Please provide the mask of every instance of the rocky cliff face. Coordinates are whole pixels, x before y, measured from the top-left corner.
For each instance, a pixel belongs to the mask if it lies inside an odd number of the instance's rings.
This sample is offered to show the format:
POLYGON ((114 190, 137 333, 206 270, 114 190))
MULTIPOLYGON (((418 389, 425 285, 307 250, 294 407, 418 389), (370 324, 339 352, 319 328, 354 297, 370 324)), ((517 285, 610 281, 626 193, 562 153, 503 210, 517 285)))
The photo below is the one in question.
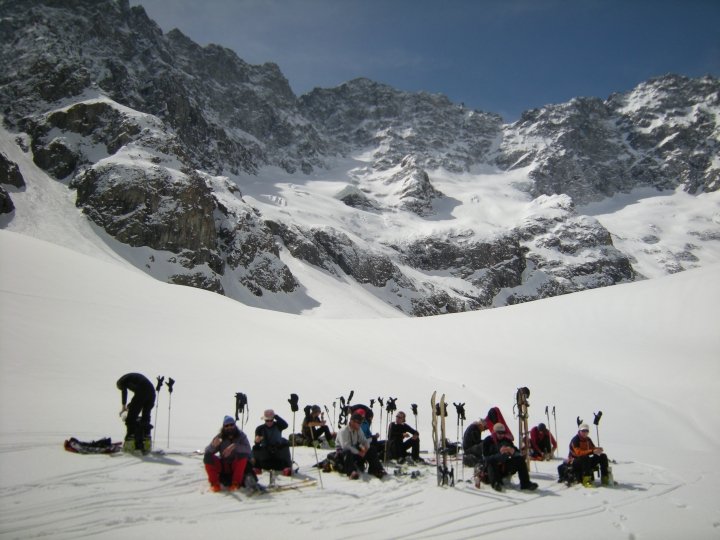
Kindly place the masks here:
POLYGON ((595 98, 577 98, 568 103, 525 112, 517 123, 507 127, 497 162, 506 167, 534 166, 530 176, 534 183, 530 192, 536 196, 542 194, 569 194, 577 204, 595 201, 642 185, 665 189, 681 186, 691 193, 719 190, 720 165, 712 158, 720 153, 720 142, 717 112, 720 107, 720 84, 713 78, 691 79, 670 75, 645 82, 628 94, 615 94, 605 101, 595 98))
MULTIPOLYGON (((77 204, 105 233, 145 254, 144 270, 160 278, 242 298, 281 298, 301 294, 302 284, 281 259, 281 250, 335 278, 349 277, 406 314, 429 315, 504 305, 635 279, 630 258, 614 247, 610 233, 595 219, 577 214, 576 206, 642 185, 663 188, 681 186, 691 193, 718 190, 720 84, 713 78, 661 77, 605 100, 585 98, 525 113, 517 123, 504 126, 499 116, 454 105, 445 96, 404 92, 362 78, 331 89, 317 89, 297 99, 276 64, 252 66, 220 46, 199 47, 176 29, 164 35, 139 6, 130 8, 126 0, 5 0, 0 6, 0 102, 7 127, 29 134, 34 163, 77 193, 77 204), (479 168, 496 172, 528 170, 512 189, 525 190, 526 210, 505 230, 479 231, 458 225, 455 211, 468 203, 437 184, 448 175, 463 179, 479 168), (288 208, 269 217, 243 197, 243 180, 269 169, 299 182, 344 160, 362 164, 345 170, 345 181, 311 227, 297 217, 307 210, 288 208), (362 224, 386 219, 398 223, 433 224, 376 239, 362 224), (335 216, 345 211, 353 217, 338 221, 335 216)), ((12 214, 12 191, 19 173, 8 160, 0 160, 0 210, 12 214)), ((321 196, 308 190, 305 199, 321 196)))

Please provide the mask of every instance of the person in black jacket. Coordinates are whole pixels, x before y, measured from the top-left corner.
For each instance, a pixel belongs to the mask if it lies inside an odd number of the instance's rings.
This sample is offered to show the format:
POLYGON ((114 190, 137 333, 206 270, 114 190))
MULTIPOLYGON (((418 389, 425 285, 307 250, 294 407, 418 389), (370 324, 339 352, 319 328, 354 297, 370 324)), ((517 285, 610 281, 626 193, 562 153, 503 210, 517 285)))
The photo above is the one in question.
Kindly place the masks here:
POLYGON ((288 427, 288 423, 276 414, 271 408, 265 411, 261 419, 265 422, 256 428, 255 432, 254 445, 252 451, 255 467, 266 470, 281 470, 283 475, 288 476, 292 475, 292 462, 288 440, 282 437, 282 431, 288 427))
POLYGON ((482 432, 487 429, 487 422, 483 419, 479 419, 468 426, 463 435, 463 458, 465 465, 472 466, 483 462, 483 437, 482 432))
POLYGON ((334 442, 336 434, 330 430, 324 418, 324 414, 319 405, 313 405, 312 407, 308 406, 305 410, 306 414, 302 426, 302 434, 309 446, 320 440, 323 435, 329 446, 334 446, 334 442))
POLYGON ((406 414, 402 411, 398 411, 395 421, 390 424, 388 431, 389 458, 404 461, 407 456, 407 450, 411 449, 411 459, 416 462, 420 462, 419 450, 420 444, 418 432, 406 423, 406 414))
POLYGON ((534 490, 539 486, 535 483, 530 481, 526 462, 519 450, 513 443, 506 431, 504 424, 496 423, 493 427, 493 433, 484 439, 483 446, 483 452, 488 472, 488 478, 493 488, 497 491, 502 491, 503 478, 512 476, 517 471, 520 481, 520 487, 524 490, 534 490))
POLYGON ((134 439, 135 443, 134 449, 149 452, 149 445, 145 445, 145 440, 150 440, 151 426, 151 411, 155 404, 156 394, 154 384, 140 373, 129 373, 124 375, 117 381, 116 386, 121 392, 122 409, 120 415, 126 414, 125 421, 127 429, 125 440, 130 441, 134 439), (128 389, 133 393, 133 397, 128 404, 128 389))

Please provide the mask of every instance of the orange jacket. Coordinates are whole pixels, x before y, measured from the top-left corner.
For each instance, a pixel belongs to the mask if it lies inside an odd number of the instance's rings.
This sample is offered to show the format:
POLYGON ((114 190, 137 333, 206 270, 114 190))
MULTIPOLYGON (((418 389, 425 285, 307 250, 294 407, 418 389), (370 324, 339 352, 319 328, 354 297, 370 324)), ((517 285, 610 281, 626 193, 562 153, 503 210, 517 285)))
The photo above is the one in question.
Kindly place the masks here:
POLYGON ((595 447, 594 443, 592 441, 589 437, 583 440, 580 435, 576 435, 571 441, 569 447, 569 458, 580 457, 587 456, 592 454, 595 447))

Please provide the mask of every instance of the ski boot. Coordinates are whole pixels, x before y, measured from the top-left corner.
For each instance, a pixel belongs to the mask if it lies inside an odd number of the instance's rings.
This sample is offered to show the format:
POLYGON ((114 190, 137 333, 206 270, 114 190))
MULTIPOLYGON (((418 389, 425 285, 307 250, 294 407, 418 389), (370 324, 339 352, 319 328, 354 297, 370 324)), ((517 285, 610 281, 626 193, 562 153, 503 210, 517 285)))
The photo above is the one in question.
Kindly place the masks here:
POLYGON ((583 487, 588 488, 593 488, 594 486, 593 480, 593 476, 583 476, 582 479, 582 483, 583 487))

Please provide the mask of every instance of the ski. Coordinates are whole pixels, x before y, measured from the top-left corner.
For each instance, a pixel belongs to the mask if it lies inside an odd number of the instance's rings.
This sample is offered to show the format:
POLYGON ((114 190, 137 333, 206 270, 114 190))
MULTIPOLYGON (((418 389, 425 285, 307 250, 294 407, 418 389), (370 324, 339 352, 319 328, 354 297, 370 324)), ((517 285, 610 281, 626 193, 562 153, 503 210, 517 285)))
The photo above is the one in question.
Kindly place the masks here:
POLYGON ((516 403, 519 427, 518 432, 518 445, 525 459, 529 471, 530 468, 530 443, 528 423, 528 410, 529 404, 528 399, 530 395, 530 390, 526 387, 522 387, 517 390, 516 397, 516 403))
POLYGON ((444 393, 441 397, 439 406, 440 422, 440 436, 441 440, 440 444, 442 460, 442 467, 438 463, 439 473, 439 485, 445 486, 449 485, 454 487, 454 470, 448 470, 448 453, 446 433, 446 417, 447 413, 446 408, 445 396, 444 393))
POLYGON ((299 489, 316 486, 318 483, 316 479, 305 479, 301 480, 287 482, 278 482, 273 486, 267 486, 266 491, 270 493, 294 489, 299 489))
POLYGON ((442 484, 439 472, 439 456, 438 437, 437 414, 437 407, 436 398, 438 392, 434 391, 431 398, 432 430, 433 449, 435 456, 435 462, 438 474, 438 485, 442 484))

